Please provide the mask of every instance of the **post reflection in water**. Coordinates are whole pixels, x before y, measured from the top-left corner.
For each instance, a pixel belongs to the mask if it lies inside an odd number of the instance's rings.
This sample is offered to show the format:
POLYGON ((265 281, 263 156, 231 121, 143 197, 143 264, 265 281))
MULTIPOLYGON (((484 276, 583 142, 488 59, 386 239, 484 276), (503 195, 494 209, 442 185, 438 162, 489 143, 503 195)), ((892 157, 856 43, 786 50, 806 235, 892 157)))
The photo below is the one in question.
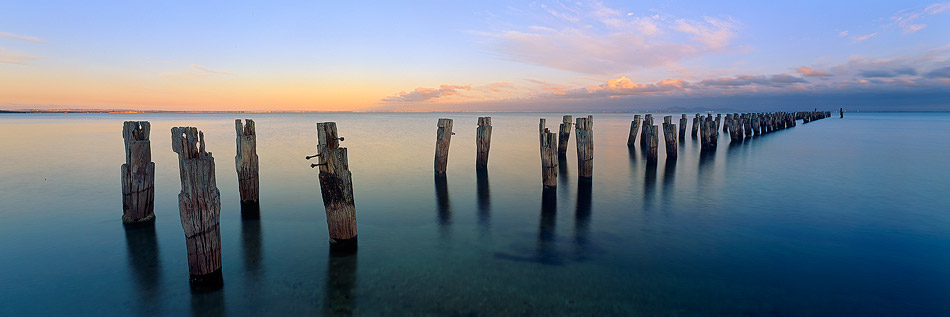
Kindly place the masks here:
POLYGON ((154 222, 149 222, 144 224, 130 225, 125 225, 125 232, 128 254, 128 264, 138 291, 137 302, 139 306, 138 311, 151 315, 158 314, 161 306, 158 297, 162 270, 154 222))
POLYGON ((261 223, 259 219, 243 219, 241 228, 242 234, 242 250, 244 263, 244 269, 248 276, 247 281, 259 282, 261 274, 261 263, 262 245, 261 223))
POLYGON ((192 291, 191 298, 191 302, 192 316, 226 316, 225 289, 221 288, 210 292, 198 292, 192 291))
POLYGON ((644 210, 651 210, 654 204, 654 200, 656 188, 657 172, 658 165, 657 162, 647 162, 645 168, 644 179, 643 194, 644 196, 643 200, 644 210))
POLYGON ((436 173, 434 177, 437 207, 437 219, 443 234, 444 234, 451 222, 451 207, 447 185, 447 179, 446 174, 442 173, 443 174, 436 173))
POLYGON ((580 178, 578 181, 574 232, 575 236, 575 259, 579 261, 586 259, 587 248, 589 247, 588 238, 592 204, 592 179, 588 178, 580 178))
POLYGON ((486 167, 476 167, 477 194, 478 216, 478 221, 481 234, 488 234, 490 227, 491 213, 490 190, 488 175, 488 171, 486 167))
MULTIPOLYGON (((560 184, 559 186, 566 189, 570 181, 569 178, 569 170, 568 161, 566 155, 558 155, 558 176, 560 184)), ((566 192, 565 190, 565 194, 569 194, 566 192)))
POLYGON ((676 160, 667 159, 664 168, 663 181, 662 196, 663 206, 668 206, 671 202, 672 198, 672 194, 674 187, 675 174, 676 166, 676 160))
POLYGON ((537 249, 536 261, 543 264, 554 265, 560 265, 562 262, 558 254, 555 246, 556 242, 556 222, 557 204, 556 189, 542 189, 542 195, 541 210, 537 249))
POLYGON ((354 291, 356 285, 357 253, 343 255, 335 255, 331 254, 328 259, 326 286, 324 302, 325 316, 349 316, 354 315, 356 301, 356 297, 354 291))

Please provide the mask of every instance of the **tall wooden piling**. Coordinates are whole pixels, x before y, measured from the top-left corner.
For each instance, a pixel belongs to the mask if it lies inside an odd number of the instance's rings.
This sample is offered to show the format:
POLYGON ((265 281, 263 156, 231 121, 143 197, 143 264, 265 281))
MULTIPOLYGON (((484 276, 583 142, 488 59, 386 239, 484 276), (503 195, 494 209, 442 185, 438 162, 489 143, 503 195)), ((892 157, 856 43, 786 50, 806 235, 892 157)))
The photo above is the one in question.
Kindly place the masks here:
POLYGON ((657 162, 658 132, 657 126, 652 124, 652 117, 650 121, 644 120, 644 131, 641 137, 645 142, 644 149, 646 153, 647 163, 653 163, 657 162))
POLYGON ((542 183, 545 189, 552 189, 557 187, 557 172, 558 168, 557 147, 554 134, 544 127, 544 119, 541 119, 540 127, 542 128, 540 135, 540 152, 542 172, 542 183))
POLYGON ((487 167, 489 154, 492 127, 491 124, 491 117, 479 117, 477 125, 476 136, 477 153, 476 154, 476 167, 487 167))
POLYGON ((649 126, 653 125, 653 119, 652 114, 646 114, 644 117, 643 123, 641 125, 641 131, 640 142, 641 148, 645 148, 648 144, 648 140, 645 138, 648 127, 649 126))
POLYGON ((173 151, 178 153, 181 183, 182 187, 179 197, 179 206, 181 222, 185 236, 191 285, 194 290, 212 290, 220 288, 223 284, 221 269, 221 258, 219 221, 220 213, 220 194, 216 184, 214 162, 211 152, 206 152, 203 134, 193 127, 176 127, 171 129, 173 151))
POLYGON ((593 139, 594 135, 593 124, 593 117, 589 115, 587 118, 577 118, 575 127, 577 148, 578 168, 578 174, 580 178, 591 178, 593 174, 593 146, 594 148, 593 139))
POLYGON ((235 164, 238 177, 238 182, 243 215, 245 207, 249 210, 256 210, 259 202, 259 165, 258 156, 256 150, 256 130, 254 121, 250 119, 246 119, 243 125, 240 119, 235 119, 236 143, 236 149, 235 164))
MULTIPOLYGON (((666 156, 667 160, 675 160, 677 156, 677 141, 676 136, 677 134, 676 125, 671 122, 673 116, 665 116, 663 124, 664 139, 666 144, 666 156)), ((686 119, 684 114, 681 120, 686 119)))
POLYGON ((718 126, 715 120, 710 116, 706 117, 701 124, 701 147, 702 151, 711 151, 717 149, 718 139, 718 132, 719 134, 718 126))
POLYGON ((627 142, 628 147, 634 145, 636 141, 638 132, 639 132, 640 128, 640 115, 634 115, 634 120, 630 122, 632 123, 630 125, 630 129, 627 142))
MULTIPOLYGON (((319 162, 310 166, 313 167, 319 166, 319 179, 327 220, 330 248, 331 252, 343 254, 355 251, 357 247, 357 230, 356 215, 351 173, 348 169, 347 149, 339 146, 339 142, 344 138, 338 137, 337 128, 335 122, 317 123, 317 134, 318 138, 317 155, 319 162)), ((448 126, 451 127, 451 119, 448 126)))
POLYGON ((123 136, 125 148, 125 163, 121 165, 121 175, 123 211, 122 221, 126 224, 144 223, 154 221, 154 164, 151 160, 150 139, 149 141, 150 125, 149 121, 126 121, 123 125, 123 136))
POLYGON ((435 173, 445 173, 446 169, 450 143, 452 134, 452 130, 453 120, 451 119, 440 118, 438 121, 438 127, 435 154, 434 167, 435 173))
POLYGON ((686 116, 686 114, 682 114, 679 123, 679 138, 681 139, 685 139, 686 132, 687 130, 688 120, 686 116))
POLYGON ((695 140, 695 137, 697 137, 700 126, 700 118, 701 120, 700 114, 696 113, 694 117, 691 131, 691 135, 695 140))
POLYGON ((729 132, 730 127, 732 119, 732 114, 726 114, 726 116, 722 125, 722 132, 729 132))
POLYGON ((715 120, 717 132, 718 135, 718 130, 722 121, 722 116, 721 114, 717 114, 715 120))
POLYGON ((568 115, 563 115, 562 122, 559 127, 558 142, 558 156, 565 156, 568 148, 569 141, 572 123, 572 116, 568 115))

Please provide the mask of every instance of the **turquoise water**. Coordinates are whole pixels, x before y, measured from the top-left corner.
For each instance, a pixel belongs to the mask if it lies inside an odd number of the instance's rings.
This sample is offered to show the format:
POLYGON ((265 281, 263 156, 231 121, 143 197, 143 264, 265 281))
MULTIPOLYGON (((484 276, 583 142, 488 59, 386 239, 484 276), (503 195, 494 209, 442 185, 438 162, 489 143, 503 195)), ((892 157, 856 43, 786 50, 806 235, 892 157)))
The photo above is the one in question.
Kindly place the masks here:
POLYGON ((578 184, 574 136, 554 194, 542 193, 537 132, 537 119, 544 116, 553 130, 563 114, 513 113, 473 114, 454 113, 388 114, 0 114, 0 296, 0 315, 121 315, 384 314, 407 313, 469 315, 527 314, 626 315, 946 315, 950 314, 950 169, 950 113, 859 113, 829 118, 733 144, 721 133, 716 154, 699 157, 699 141, 686 136, 675 163, 665 162, 661 135, 658 166, 647 166, 639 149, 627 150, 626 139, 632 114, 594 114, 595 173, 591 185, 578 184), (211 294, 190 293, 184 239, 179 219, 177 158, 170 148, 170 127, 191 125, 203 130, 217 165, 217 182, 222 198, 221 230, 224 288, 211 294), (329 256, 326 223, 316 172, 303 157, 314 153, 316 122, 336 121, 349 153, 358 216, 359 250, 354 257, 329 256), (126 231, 122 224, 119 168, 124 159, 121 129, 124 120, 150 120, 153 156, 156 165, 155 226, 126 231), (257 122, 261 180, 261 220, 241 220, 234 161, 234 118, 251 118, 257 122), (432 167, 437 118, 456 119, 446 182, 433 181, 432 167), (488 174, 477 174, 474 167, 476 116, 492 116, 493 132, 488 174))

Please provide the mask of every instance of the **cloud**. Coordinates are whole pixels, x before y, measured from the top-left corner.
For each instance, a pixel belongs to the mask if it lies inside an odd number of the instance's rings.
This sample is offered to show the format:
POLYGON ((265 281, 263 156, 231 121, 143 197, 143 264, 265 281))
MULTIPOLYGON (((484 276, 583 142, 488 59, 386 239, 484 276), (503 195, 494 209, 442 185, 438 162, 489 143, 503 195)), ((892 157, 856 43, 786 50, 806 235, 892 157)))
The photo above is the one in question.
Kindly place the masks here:
POLYGON ((912 11, 908 9, 902 10, 896 13, 889 18, 891 22, 885 27, 898 26, 906 33, 912 33, 920 30, 926 27, 927 25, 923 23, 917 23, 919 19, 929 16, 935 15, 950 10, 950 3, 936 3, 928 6, 922 10, 918 11, 912 11))
POLYGON ((460 90, 471 91, 472 87, 469 85, 440 85, 440 88, 428 88, 420 87, 408 92, 404 91, 389 97, 383 98, 382 101, 388 103, 401 103, 424 102, 432 102, 440 98, 451 96, 457 96, 461 95, 460 90))
POLYGON ((732 77, 722 78, 706 79, 699 82, 699 85, 710 87, 716 87, 727 88, 752 85, 775 86, 782 86, 799 83, 808 83, 804 79, 783 73, 769 76, 760 75, 756 76, 750 75, 739 75, 732 77))
POLYGON ((214 70, 201 66, 193 64, 189 65, 192 70, 183 72, 171 73, 161 73, 160 76, 168 78, 201 78, 221 75, 228 76, 235 74, 231 72, 214 70))
POLYGON ((855 43, 861 42, 877 35, 879 33, 872 33, 870 34, 869 34, 861 36, 852 36, 852 42, 855 43))
POLYGON ((39 60, 42 58, 38 57, 25 55, 13 52, 0 47, 0 63, 5 64, 12 64, 25 65, 34 60, 39 60))
POLYGON ((0 37, 10 39, 25 41, 37 43, 47 43, 46 41, 36 37, 30 36, 19 35, 5 32, 0 32, 0 37))
POLYGON ((611 96, 626 95, 639 95, 663 93, 677 91, 684 91, 689 85, 686 81, 679 79, 668 79, 648 84, 636 83, 625 76, 607 80, 605 84, 594 86, 588 86, 582 89, 574 90, 572 95, 584 94, 607 95, 611 96))
POLYGON ((926 78, 950 78, 950 67, 942 67, 944 68, 939 68, 937 69, 924 74, 923 76, 926 78))
POLYGON ((838 35, 843 37, 848 36, 849 32, 850 31, 846 30, 841 32, 838 35))
POLYGON ((796 72, 802 74, 803 76, 810 77, 827 77, 832 75, 822 70, 817 70, 806 66, 802 66, 798 68, 797 67, 796 72))
POLYGON ((499 82, 495 82, 484 85, 483 88, 487 88, 489 92, 496 93, 506 91, 511 89, 515 87, 513 83, 506 81, 497 81, 499 82))
POLYGON ((895 77, 903 75, 917 75, 917 71, 912 68, 908 67, 900 67, 902 68, 890 69, 876 69, 864 70, 860 71, 860 76, 867 78, 888 78, 895 77))
POLYGON ((672 65, 681 60, 727 50, 734 38, 738 23, 729 19, 703 17, 701 21, 652 15, 639 16, 626 14, 597 2, 587 3, 558 4, 558 9, 543 4, 541 16, 536 12, 532 15, 510 17, 514 21, 526 21, 529 26, 519 27, 508 24, 499 31, 477 33, 485 38, 485 43, 504 59, 558 69, 590 74, 616 74, 638 69, 672 65))

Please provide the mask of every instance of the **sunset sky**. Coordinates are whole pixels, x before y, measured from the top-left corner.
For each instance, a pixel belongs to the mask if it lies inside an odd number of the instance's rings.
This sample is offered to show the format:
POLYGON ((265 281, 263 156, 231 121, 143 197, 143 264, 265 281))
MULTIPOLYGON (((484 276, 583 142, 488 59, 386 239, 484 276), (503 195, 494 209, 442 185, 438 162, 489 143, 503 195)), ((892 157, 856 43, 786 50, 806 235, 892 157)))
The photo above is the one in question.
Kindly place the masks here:
POLYGON ((428 2, 300 1, 247 3, 190 1, 5 1, 0 4, 0 109, 14 109, 255 110, 365 111, 374 110, 657 110, 671 107, 766 110, 826 107, 877 110, 950 110, 950 3, 907 1, 603 1, 578 2, 564 1, 436 1, 428 2))

